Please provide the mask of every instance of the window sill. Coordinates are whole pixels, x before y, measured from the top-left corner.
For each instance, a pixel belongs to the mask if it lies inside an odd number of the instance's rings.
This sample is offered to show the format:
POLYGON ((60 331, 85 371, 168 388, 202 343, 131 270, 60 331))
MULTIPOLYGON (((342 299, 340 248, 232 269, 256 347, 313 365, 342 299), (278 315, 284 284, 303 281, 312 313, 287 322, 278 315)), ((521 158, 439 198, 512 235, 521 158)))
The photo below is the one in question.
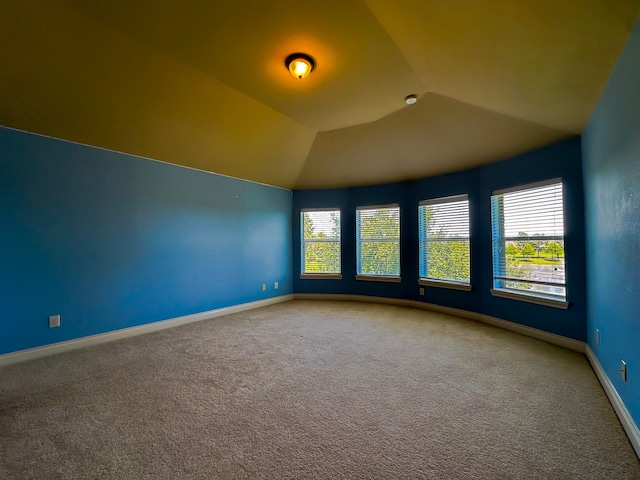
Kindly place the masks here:
POLYGON ((355 275, 356 280, 367 281, 383 282, 396 283, 401 283, 401 276, 395 276, 373 275, 355 275))
POLYGON ((467 284, 459 282, 441 280, 425 279, 422 278, 418 279, 418 285, 425 286, 442 288, 466 291, 471 291, 472 288, 470 284, 467 284))
POLYGON ((491 294, 498 297, 527 302, 560 309, 568 309, 569 305, 569 302, 542 295, 536 295, 513 291, 514 290, 500 289, 491 289, 491 294))
POLYGON ((299 279, 313 279, 334 280, 342 280, 342 274, 326 273, 303 273, 299 275, 299 279))

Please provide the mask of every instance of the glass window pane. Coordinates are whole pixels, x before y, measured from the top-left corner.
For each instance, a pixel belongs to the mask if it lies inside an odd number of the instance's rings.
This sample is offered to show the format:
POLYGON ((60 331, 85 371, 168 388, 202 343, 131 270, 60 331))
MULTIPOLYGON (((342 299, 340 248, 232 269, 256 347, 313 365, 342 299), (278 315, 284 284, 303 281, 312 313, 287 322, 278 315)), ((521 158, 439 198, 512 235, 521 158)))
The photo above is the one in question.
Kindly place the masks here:
POLYGON ((469 284, 470 280, 469 205, 468 196, 462 195, 454 197, 444 198, 421 202, 419 209, 419 260, 420 278, 459 282, 469 284))
POLYGON ((492 221, 494 277, 494 288, 503 288, 523 291, 535 295, 555 297, 566 300, 565 273, 565 258, 563 196, 562 182, 558 181, 550 184, 528 188, 526 186, 518 190, 492 196, 492 221))
POLYGON ((340 214, 340 210, 324 210, 320 211, 301 211, 302 245, 302 273, 341 273, 340 214))
POLYGON ((399 207, 385 207, 383 208, 358 209, 356 213, 357 221, 357 273, 367 275, 400 276, 400 230, 399 207))

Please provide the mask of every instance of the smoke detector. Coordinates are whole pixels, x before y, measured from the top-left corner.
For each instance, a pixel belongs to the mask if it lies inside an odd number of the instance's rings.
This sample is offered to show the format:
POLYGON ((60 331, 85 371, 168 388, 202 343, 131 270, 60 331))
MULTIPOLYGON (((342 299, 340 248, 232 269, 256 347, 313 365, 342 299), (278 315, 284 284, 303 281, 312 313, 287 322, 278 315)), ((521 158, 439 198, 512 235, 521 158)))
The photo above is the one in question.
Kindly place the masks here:
POLYGON ((408 105, 412 105, 416 103, 418 99, 417 96, 418 95, 412 94, 405 97, 405 103, 408 105))

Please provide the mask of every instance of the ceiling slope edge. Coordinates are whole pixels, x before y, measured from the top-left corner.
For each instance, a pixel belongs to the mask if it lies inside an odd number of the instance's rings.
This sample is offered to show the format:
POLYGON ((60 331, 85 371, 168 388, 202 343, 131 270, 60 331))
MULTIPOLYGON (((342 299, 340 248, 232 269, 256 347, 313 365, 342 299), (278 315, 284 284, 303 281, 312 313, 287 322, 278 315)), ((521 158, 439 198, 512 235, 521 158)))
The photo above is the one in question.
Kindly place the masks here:
POLYGON ((498 161, 572 137, 574 133, 551 128, 498 113, 436 94, 427 94, 421 98, 417 104, 407 107, 376 122, 348 128, 318 133, 304 167, 295 184, 295 189, 315 189, 352 187, 418 179, 463 170, 498 161))
POLYGON ((170 163, 291 189, 302 168, 317 132, 250 97, 119 32, 107 28, 58 2, 40 1, 3 4, 0 37, 5 48, 1 50, 3 96, 0 100, 0 124, 10 127, 170 163))

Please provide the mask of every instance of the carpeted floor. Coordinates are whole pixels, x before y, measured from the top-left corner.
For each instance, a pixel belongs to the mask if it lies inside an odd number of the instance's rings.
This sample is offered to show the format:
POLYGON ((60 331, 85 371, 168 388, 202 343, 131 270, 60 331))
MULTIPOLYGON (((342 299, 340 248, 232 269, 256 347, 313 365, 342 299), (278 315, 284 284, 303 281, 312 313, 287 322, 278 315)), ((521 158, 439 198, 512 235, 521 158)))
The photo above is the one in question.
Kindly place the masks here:
POLYGON ((0 369, 0 479, 75 479, 286 478, 567 479, 640 479, 640 463, 584 355, 493 327, 445 315, 410 308, 351 302, 295 301, 106 344, 0 369))

